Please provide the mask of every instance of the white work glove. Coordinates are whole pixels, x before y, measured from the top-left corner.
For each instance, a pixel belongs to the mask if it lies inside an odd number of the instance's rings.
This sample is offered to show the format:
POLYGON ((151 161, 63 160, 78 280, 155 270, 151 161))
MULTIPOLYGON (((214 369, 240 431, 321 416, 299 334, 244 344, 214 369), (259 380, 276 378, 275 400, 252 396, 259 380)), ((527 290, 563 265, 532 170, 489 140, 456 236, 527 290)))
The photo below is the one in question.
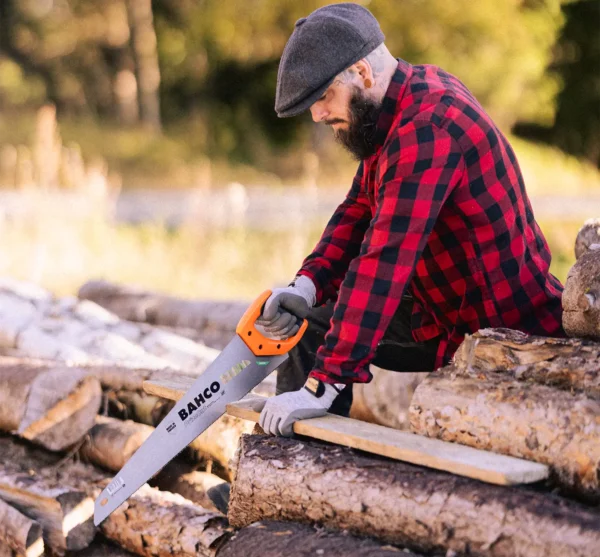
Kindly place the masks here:
POLYGON ((299 390, 286 393, 267 399, 259 418, 259 424, 265 432, 277 435, 289 437, 293 434, 294 421, 317 417, 325 415, 345 385, 330 385, 310 378, 305 386, 299 390))
POLYGON ((300 325, 299 319, 305 318, 316 302, 316 288, 313 282, 307 277, 301 275, 296 278, 292 286, 274 289, 271 295, 267 300, 261 316, 256 320, 256 324, 263 329, 266 335, 275 339, 285 339, 294 335, 298 332, 300 325))

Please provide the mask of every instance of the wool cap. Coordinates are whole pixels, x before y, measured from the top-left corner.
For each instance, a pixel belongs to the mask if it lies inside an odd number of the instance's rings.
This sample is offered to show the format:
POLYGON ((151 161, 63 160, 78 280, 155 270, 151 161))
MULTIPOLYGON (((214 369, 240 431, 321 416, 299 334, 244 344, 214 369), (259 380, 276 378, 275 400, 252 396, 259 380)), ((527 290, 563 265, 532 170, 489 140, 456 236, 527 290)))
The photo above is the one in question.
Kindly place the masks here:
POLYGON ((319 99, 338 74, 366 56, 379 46, 385 38, 376 19, 366 8, 354 3, 338 3, 319 8, 306 17, 297 20, 294 30, 283 51, 278 71, 275 106, 275 110, 280 118, 295 116, 303 112, 319 99))

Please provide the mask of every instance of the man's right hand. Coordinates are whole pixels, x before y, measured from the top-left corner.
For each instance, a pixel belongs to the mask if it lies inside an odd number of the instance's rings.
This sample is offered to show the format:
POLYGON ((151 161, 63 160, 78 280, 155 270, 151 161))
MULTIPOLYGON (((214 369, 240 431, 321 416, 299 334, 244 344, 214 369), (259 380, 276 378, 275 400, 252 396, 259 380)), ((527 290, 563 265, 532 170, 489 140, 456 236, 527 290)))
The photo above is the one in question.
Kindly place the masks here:
POLYGON ((306 317, 316 301, 316 289, 310 278, 300 275, 294 282, 293 286, 274 289, 266 303, 261 317, 255 323, 263 328, 268 337, 278 339, 286 339, 296 334, 300 326, 300 320, 306 317))

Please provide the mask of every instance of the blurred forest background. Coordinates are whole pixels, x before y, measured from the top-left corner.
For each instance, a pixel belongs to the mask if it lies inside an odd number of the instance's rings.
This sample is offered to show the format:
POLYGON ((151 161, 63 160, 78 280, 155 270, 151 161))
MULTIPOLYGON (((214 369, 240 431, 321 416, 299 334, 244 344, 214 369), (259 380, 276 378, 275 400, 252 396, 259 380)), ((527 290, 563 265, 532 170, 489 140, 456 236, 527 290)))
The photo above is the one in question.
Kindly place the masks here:
MULTIPOLYGON (((0 230, 3 238, 0 273, 37 282, 59 293, 73 293, 86 279, 102 277, 192 297, 252 297, 263 288, 290 280, 350 182, 356 165, 333 143, 329 130, 311 123, 309 116, 279 120, 272 109, 279 57, 296 20, 328 2, 276 0, 0 0, 0 230)), ((573 260, 574 235, 586 218, 600 215, 600 2, 594 0, 372 0, 363 2, 379 20, 392 53, 413 63, 434 63, 462 78, 514 144, 539 222, 554 252, 553 272, 563 281, 573 260)))

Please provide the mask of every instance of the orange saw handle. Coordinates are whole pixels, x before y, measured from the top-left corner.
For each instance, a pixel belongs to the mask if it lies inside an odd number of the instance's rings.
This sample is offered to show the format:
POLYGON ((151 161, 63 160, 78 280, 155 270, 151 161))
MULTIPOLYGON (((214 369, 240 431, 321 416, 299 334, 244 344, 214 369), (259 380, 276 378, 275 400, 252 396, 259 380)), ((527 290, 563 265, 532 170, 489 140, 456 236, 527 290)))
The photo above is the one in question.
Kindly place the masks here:
POLYGON ((266 290, 254 301, 246 311, 240 320, 236 328, 236 332, 245 343, 255 356, 270 356, 286 354, 297 344, 305 332, 309 322, 305 318, 298 332, 293 336, 284 340, 278 340, 266 337, 259 332, 255 327, 255 323, 262 313, 263 308, 265 303, 272 293, 270 290, 266 290))

